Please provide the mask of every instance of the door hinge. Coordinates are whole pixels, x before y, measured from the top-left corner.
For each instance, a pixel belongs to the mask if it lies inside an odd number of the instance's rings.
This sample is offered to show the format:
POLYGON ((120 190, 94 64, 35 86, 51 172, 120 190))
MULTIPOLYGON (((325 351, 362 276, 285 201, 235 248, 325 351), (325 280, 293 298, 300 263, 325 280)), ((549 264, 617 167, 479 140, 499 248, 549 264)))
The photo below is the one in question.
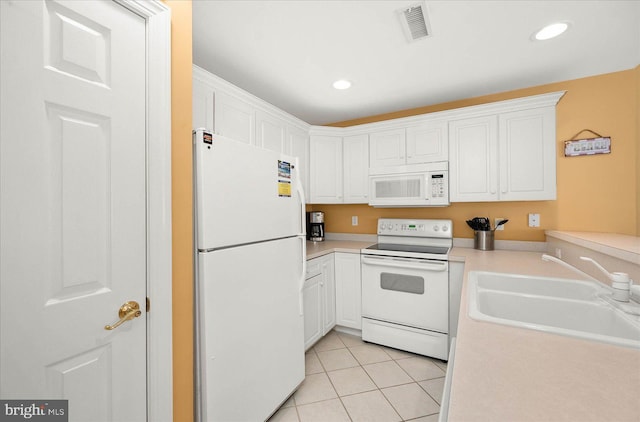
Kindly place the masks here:
POLYGON ((150 310, 150 300, 147 296, 146 298, 146 312, 149 312, 150 310))

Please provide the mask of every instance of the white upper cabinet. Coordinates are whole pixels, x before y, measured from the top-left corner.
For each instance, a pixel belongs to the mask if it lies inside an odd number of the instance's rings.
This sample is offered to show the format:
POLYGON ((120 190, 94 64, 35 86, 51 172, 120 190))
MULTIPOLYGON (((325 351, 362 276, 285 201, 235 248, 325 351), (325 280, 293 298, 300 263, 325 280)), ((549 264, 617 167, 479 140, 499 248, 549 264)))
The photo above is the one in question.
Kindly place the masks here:
POLYGON ((406 130, 406 144, 407 164, 415 164, 431 162, 448 161, 448 122, 444 120, 439 121, 432 121, 426 122, 420 125, 408 127, 406 130))
POLYGON ((498 112, 476 117, 462 118, 449 122, 450 156, 450 202, 518 201, 523 200, 556 200, 556 164, 555 105, 563 93, 555 93, 518 100, 519 110, 498 112), (527 101, 536 101, 535 105, 527 106, 527 101))
POLYGON ((214 126, 214 89, 208 85, 195 78, 193 80, 192 103, 192 119, 193 129, 202 128, 209 130, 213 130, 214 126))
POLYGON ((355 135, 343 137, 343 171, 344 203, 368 203, 369 167, 369 142, 368 135, 355 135))
POLYGON ((500 199, 508 201, 529 200, 556 200, 556 177, 555 106, 535 109, 499 114, 499 127, 500 199))
POLYGON ((300 175, 304 191, 306 196, 305 201, 309 201, 309 138, 308 132, 297 127, 292 126, 288 126, 287 131, 285 147, 285 153, 298 157, 298 161, 300 170, 300 175))
POLYGON ((283 153, 287 152, 285 146, 285 139, 286 123, 280 119, 268 113, 258 110, 256 112, 256 144, 262 148, 283 153))
POLYGON ((368 135, 364 134, 343 137, 330 135, 340 131, 333 128, 325 128, 310 135, 310 196, 309 203, 318 204, 355 203, 368 203, 368 166, 369 148, 368 135))
POLYGON ((371 173, 377 173, 379 169, 392 166, 399 166, 432 162, 444 161, 448 160, 448 127, 446 119, 434 121, 427 119, 423 122, 396 129, 377 131, 370 133, 370 161, 371 173))
POLYGON ((457 120, 450 123, 449 131, 450 137, 450 159, 449 164, 450 202, 468 202, 495 201, 499 199, 498 193, 497 166, 497 116, 492 116, 481 117, 457 120))
POLYGON ((406 165, 406 137, 405 128, 392 130, 378 131, 370 134, 370 168, 406 165))
POLYGON ((215 133, 239 141, 252 145, 256 145, 255 138, 255 109, 249 104, 239 99, 224 92, 218 91, 215 96, 215 133))
POLYGON ((310 155, 311 159, 310 168, 310 196, 309 203, 317 204, 326 203, 343 203, 343 159, 342 138, 338 136, 312 135, 310 138, 310 155))

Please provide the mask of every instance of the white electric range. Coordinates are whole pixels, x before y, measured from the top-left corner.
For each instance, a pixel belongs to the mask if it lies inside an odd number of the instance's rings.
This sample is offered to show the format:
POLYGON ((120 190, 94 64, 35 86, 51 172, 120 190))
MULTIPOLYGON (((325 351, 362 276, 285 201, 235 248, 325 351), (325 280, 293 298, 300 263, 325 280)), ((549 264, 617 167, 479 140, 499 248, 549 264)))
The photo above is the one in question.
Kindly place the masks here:
POLYGON ((378 243, 361 251, 362 279, 362 340, 445 360, 448 356, 449 342, 449 268, 448 257, 453 241, 451 220, 419 219, 385 219, 378 220, 378 243))

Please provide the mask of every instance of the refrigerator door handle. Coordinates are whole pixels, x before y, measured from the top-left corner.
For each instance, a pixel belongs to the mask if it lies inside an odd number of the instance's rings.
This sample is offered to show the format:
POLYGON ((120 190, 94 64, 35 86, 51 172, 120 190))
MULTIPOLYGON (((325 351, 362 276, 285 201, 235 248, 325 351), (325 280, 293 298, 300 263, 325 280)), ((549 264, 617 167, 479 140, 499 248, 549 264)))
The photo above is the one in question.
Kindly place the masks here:
POLYGON ((302 271, 300 276, 299 289, 299 315, 302 316, 304 315, 304 308, 303 303, 304 299, 303 294, 304 284, 306 280, 307 263, 306 254, 306 237, 302 236, 300 237, 301 245, 301 249, 302 257, 301 255, 302 265, 302 271))
MULTIPOLYGON (((296 173, 296 178, 295 183, 296 189, 300 203, 300 235, 306 236, 306 203, 305 196, 303 188, 301 181, 299 167, 296 161, 296 165, 294 169, 296 173)), ((302 257, 306 260, 306 256, 302 257)))

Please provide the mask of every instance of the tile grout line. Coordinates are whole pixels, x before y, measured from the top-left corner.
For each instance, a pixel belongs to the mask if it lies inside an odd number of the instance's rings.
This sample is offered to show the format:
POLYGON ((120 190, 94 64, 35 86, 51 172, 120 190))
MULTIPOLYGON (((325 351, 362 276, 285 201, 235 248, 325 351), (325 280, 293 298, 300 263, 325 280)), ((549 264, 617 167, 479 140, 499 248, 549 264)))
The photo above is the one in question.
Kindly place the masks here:
MULTIPOLYGON (((346 414, 350 421, 353 422, 353 419, 342 399, 342 397, 338 392, 331 378, 325 368, 325 373, 336 394, 339 401, 345 411, 346 414)), ((347 350, 357 363, 359 364, 359 361, 353 355, 349 349, 340 338, 339 334, 338 337, 347 350)), ((324 365, 322 365, 323 367, 324 369, 324 365)), ((342 369, 346 369, 348 368, 344 368, 342 369)))
MULTIPOLYGON (((385 346, 362 341, 362 345, 355 345, 349 346, 344 342, 340 333, 335 332, 337 341, 343 346, 321 350, 324 352, 345 349, 357 364, 357 366, 334 369, 333 371, 328 371, 325 365, 320 358, 316 345, 322 341, 322 339, 307 350, 307 353, 312 351, 318 361, 322 370, 329 382, 345 412, 349 420, 353 422, 353 419, 342 399, 343 398, 375 391, 379 391, 401 421, 405 422, 417 419, 404 419, 390 400, 383 392, 383 388, 378 385, 354 354, 351 349, 368 345, 379 347, 390 359, 389 361, 395 363, 412 381, 386 387, 384 388, 389 388, 412 384, 417 384, 421 391, 424 391, 430 399, 434 401, 438 406, 438 412, 417 417, 419 418, 431 416, 439 413, 441 406, 440 402, 433 397, 419 382, 434 380, 443 378, 445 377, 436 377, 418 381, 404 368, 397 361, 418 357, 412 354, 395 358, 385 350, 385 346), (375 388, 371 390, 348 394, 341 396, 338 392, 336 387, 328 373, 353 368, 360 368, 365 374, 375 388)), ((294 396, 293 403, 298 421, 302 422, 299 406, 315 404, 334 400, 334 398, 321 400, 304 404, 298 404, 294 396)), ((426 357, 430 362, 441 370, 446 372, 446 370, 436 363, 431 358, 426 357)), ((382 361, 380 362, 372 362, 368 364, 380 363, 388 361, 382 361)), ((305 374, 305 378, 309 375, 316 375, 314 374, 305 374)))

